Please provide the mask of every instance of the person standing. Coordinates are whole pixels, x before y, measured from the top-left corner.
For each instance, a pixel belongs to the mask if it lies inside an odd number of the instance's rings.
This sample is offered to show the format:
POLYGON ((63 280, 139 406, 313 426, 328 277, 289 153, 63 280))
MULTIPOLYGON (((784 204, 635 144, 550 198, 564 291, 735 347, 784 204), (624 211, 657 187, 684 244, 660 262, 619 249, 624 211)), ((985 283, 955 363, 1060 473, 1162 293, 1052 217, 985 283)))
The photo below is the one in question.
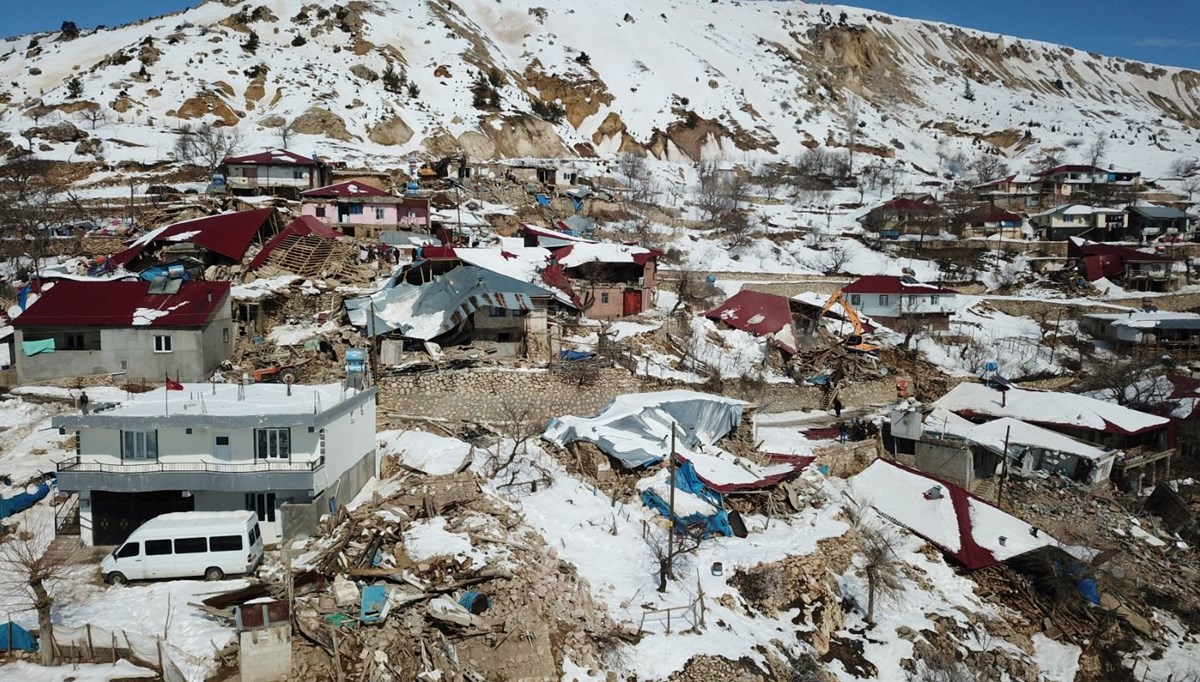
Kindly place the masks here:
POLYGON ((832 404, 835 413, 835 417, 840 418, 842 413, 843 407, 843 403, 841 402, 839 397, 835 397, 832 404))
POLYGON ((78 399, 78 405, 81 413, 85 415, 89 414, 89 406, 90 400, 88 396, 85 391, 82 391, 78 399))

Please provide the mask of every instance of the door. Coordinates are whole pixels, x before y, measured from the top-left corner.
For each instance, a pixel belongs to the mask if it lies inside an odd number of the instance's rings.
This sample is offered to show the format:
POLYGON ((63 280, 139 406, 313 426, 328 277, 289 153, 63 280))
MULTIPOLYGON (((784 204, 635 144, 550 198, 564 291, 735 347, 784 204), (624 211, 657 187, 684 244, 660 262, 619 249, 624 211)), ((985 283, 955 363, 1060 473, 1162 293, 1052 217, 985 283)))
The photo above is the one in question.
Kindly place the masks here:
POLYGON ((275 493, 251 493, 246 495, 246 508, 256 514, 261 531, 263 544, 277 544, 282 537, 281 525, 278 521, 278 514, 276 497, 275 493))
POLYGON ((245 182, 247 186, 252 187, 257 186, 258 168, 254 166, 243 167, 243 175, 245 178, 245 182))
POLYGON ((231 461, 231 455, 230 436, 226 435, 216 435, 214 439, 213 455, 216 460, 220 462, 227 462, 231 461))
POLYGON ((194 510, 194 497, 184 497, 180 490, 162 491, 150 491, 138 493, 122 493, 94 490, 92 494, 93 530, 93 544, 98 545, 116 545, 122 542, 145 521, 165 513, 194 510))
POLYGON ((635 315, 642 312, 643 295, 641 290, 635 289, 628 289, 624 291, 623 300, 623 310, 622 315, 625 316, 635 315))

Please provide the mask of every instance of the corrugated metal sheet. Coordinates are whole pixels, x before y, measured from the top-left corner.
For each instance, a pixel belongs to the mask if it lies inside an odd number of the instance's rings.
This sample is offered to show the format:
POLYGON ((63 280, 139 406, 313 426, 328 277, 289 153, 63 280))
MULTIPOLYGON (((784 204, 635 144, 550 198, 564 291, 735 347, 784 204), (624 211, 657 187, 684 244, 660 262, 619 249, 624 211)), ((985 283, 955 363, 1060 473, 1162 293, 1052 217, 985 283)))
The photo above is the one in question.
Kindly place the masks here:
POLYGON ((230 282, 186 281, 177 294, 159 295, 148 293, 152 283, 140 280, 134 281, 83 282, 70 280, 59 280, 52 286, 43 286, 40 297, 13 321, 13 326, 19 328, 48 326, 99 327, 199 327, 206 323, 230 292, 230 282), (135 315, 141 322, 135 325, 135 315))

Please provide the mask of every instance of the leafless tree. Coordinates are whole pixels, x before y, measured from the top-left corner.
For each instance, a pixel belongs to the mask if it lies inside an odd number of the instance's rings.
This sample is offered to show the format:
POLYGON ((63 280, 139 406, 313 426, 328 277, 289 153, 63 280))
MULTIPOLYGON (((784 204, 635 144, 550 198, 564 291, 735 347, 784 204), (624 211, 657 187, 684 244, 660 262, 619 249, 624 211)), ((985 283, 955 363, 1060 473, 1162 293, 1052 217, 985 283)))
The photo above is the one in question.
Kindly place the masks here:
POLYGON ((879 598, 897 594, 903 590, 901 561, 896 552, 900 542, 894 531, 882 525, 865 524, 859 529, 865 561, 862 570, 868 582, 868 602, 866 620, 870 627, 874 626, 875 607, 879 598))
POLYGON ((1089 145, 1087 152, 1087 161, 1092 168, 1099 168, 1101 163, 1105 160, 1108 148, 1108 138, 1106 134, 1102 132, 1097 134, 1091 145, 1089 145))
POLYGON ((0 229, 7 258, 31 257, 36 269, 48 252, 51 229, 77 213, 78 206, 71 203, 66 183, 56 171, 56 162, 28 158, 0 165, 0 229))
POLYGON ((733 209, 733 205, 730 201, 730 194, 726 185, 726 178, 716 162, 710 161, 705 161, 698 164, 697 181, 694 194, 695 202, 706 219, 712 219, 733 209))
POLYGON ((617 159, 617 170, 624 179, 628 188, 628 199, 634 203, 646 202, 651 174, 645 156, 626 151, 617 159))
POLYGON ((1042 172, 1061 165, 1062 161, 1061 155, 1064 150, 1059 147, 1046 147, 1041 149, 1039 153, 1031 162, 1031 167, 1034 172, 1042 172))
POLYGON ((955 659, 953 654, 940 650, 934 650, 924 655, 919 656, 916 671, 909 673, 908 677, 911 682, 974 682, 976 678, 965 665, 955 659))
POLYGON ((290 142, 295 131, 294 121, 286 121, 275 130, 278 139, 280 143, 281 148, 286 149, 290 148, 290 142))
MULTIPOLYGON (((505 471, 509 470, 509 483, 513 483, 521 470, 521 466, 513 466, 522 455, 528 455, 528 442, 538 436, 544 429, 544 422, 537 417, 532 401, 509 398, 502 400, 499 406, 500 418, 493 426, 501 438, 496 444, 485 468, 490 478, 495 478, 505 471)), ((530 458, 525 457, 520 460, 522 464, 527 464, 544 475, 547 473, 530 458)))
POLYGON ((98 124, 106 123, 108 119, 106 110, 98 105, 93 108, 88 108, 81 110, 80 115, 82 119, 90 124, 90 129, 95 130, 98 124))
POLYGON ((1157 380, 1165 371, 1154 356, 1137 354, 1129 355, 1113 353, 1094 353, 1084 358, 1083 369, 1079 376, 1078 387, 1081 392, 1098 392, 1107 401, 1132 408, 1152 411, 1167 399, 1172 389, 1169 383, 1157 380))
POLYGON ((681 532, 675 532, 674 543, 670 543, 670 529, 661 529, 656 526, 649 526, 644 536, 648 555, 659 578, 658 592, 665 592, 668 580, 674 580, 677 576, 688 574, 692 561, 692 554, 701 544, 695 536, 681 532))
POLYGON ((820 262, 820 268, 825 274, 830 275, 841 274, 846 265, 852 260, 854 253, 852 249, 843 241, 834 241, 821 253, 820 262))
POLYGON ((990 182, 1005 177, 1008 173, 1008 166, 1002 157, 994 154, 981 153, 971 162, 970 169, 975 177, 976 182, 980 184, 990 182))
POLYGON ((205 168, 211 175, 225 158, 236 153, 242 143, 241 133, 235 128, 219 127, 206 123, 197 125, 185 124, 176 131, 177 136, 174 149, 176 160, 205 168))
POLYGON ((53 529, 45 528, 19 530, 0 544, 0 591, 22 603, 25 607, 36 611, 38 619, 40 660, 43 665, 55 665, 54 633, 52 615, 55 598, 65 580, 74 577, 78 562, 74 556, 65 561, 48 556, 46 552, 49 543, 47 537, 53 537, 53 529))
POLYGON ((1193 175, 1183 179, 1179 188, 1186 194, 1188 202, 1192 202, 1197 194, 1200 193, 1200 175, 1193 175))
POLYGON ((766 197, 769 201, 773 201, 780 191, 787 183, 787 175, 784 168, 779 164, 772 163, 762 165, 756 168, 754 173, 756 183, 761 186, 766 197))

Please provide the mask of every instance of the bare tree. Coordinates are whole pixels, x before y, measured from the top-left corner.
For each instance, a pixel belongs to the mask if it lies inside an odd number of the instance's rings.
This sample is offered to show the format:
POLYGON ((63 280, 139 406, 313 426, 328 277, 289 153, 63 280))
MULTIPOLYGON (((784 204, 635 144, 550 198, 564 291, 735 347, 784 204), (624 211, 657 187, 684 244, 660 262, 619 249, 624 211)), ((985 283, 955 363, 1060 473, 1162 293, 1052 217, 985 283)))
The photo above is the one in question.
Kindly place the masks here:
POLYGON ((490 478, 495 478, 505 471, 509 469, 509 483, 515 483, 524 465, 537 470, 542 477, 548 478, 547 472, 530 457, 518 457, 528 454, 528 442, 544 431, 545 425, 538 417, 532 402, 526 400, 504 399, 499 406, 500 419, 494 424, 495 431, 502 437, 497 442, 485 467, 490 478))
POLYGON ((1077 384, 1079 391, 1099 393, 1107 401, 1137 409, 1152 411, 1168 398, 1172 389, 1170 383, 1157 379, 1166 372, 1158 363, 1157 357, 1146 355, 1121 355, 1114 353, 1094 353, 1085 357, 1077 384))
POLYGON ((917 657, 917 669, 908 675, 910 682, 974 682, 975 677, 966 666, 961 663, 950 653, 940 650, 933 650, 917 657))
POLYGON ((787 176, 784 168, 779 164, 764 164, 756 169, 755 178, 757 184, 761 186, 767 199, 772 202, 784 186, 785 188, 787 181, 787 176))
POLYGON ((846 265, 853 259, 854 251, 843 241, 835 241, 827 247, 821 255, 820 268, 825 274, 830 275, 841 274, 846 265))
POLYGON ((1187 178, 1196 174, 1200 167, 1200 161, 1195 157, 1179 157, 1171 164, 1170 171, 1171 175, 1178 178, 1187 178))
POLYGON ((1096 137, 1088 148, 1087 153, 1087 160, 1092 169, 1099 168, 1106 156, 1108 148, 1108 138, 1105 133, 1101 132, 1096 137))
POLYGON ((617 170, 624 179, 629 190, 628 197, 631 202, 638 203, 646 201, 649 185, 649 180, 651 176, 645 156, 626 151, 617 159, 617 170))
POLYGON ((280 144, 281 148, 286 149, 290 148, 290 142, 294 133, 295 133, 294 120, 292 121, 286 121, 281 125, 275 131, 280 144))
POLYGON ((56 171, 57 163, 29 158, 0 165, 0 235, 9 258, 29 255, 36 269, 47 254, 52 229, 74 215, 78 207, 71 204, 66 183, 56 171))
POLYGON ((673 546, 670 539, 671 527, 663 530, 651 525, 644 536, 649 557, 659 577, 658 592, 665 592, 668 580, 674 580, 677 576, 688 573, 692 560, 692 554, 700 545, 699 539, 687 533, 676 531, 673 546))
POLYGON ((843 114, 843 121, 847 129, 847 140, 848 160, 845 177, 852 177, 854 169, 853 164, 860 122, 860 102, 856 95, 848 95, 846 108, 843 114))
POLYGON ((49 666, 55 664, 54 630, 52 612, 55 601, 54 595, 64 580, 71 577, 77 564, 73 557, 65 561, 48 556, 46 552, 49 544, 48 538, 54 536, 50 528, 32 530, 19 530, 0 545, 0 591, 20 601, 28 608, 36 611, 38 619, 40 660, 43 665, 49 666))
POLYGON ((868 603, 866 617, 867 625, 873 628, 876 602, 879 598, 897 594, 903 590, 901 563, 896 551, 899 545, 899 538, 892 530, 881 525, 864 525, 859 529, 865 561, 862 570, 868 582, 868 603))
POLYGON ((98 124, 106 123, 108 119, 107 111, 98 105, 93 108, 88 108, 81 110, 80 115, 82 119, 90 124, 90 129, 95 130, 98 124))
POLYGON ((187 124, 178 129, 174 150, 176 160, 205 168, 211 175, 225 158, 235 153, 240 148, 242 141, 240 132, 236 128, 220 127, 205 123, 194 126, 187 124))
POLYGON ((1187 197, 1188 202, 1192 202, 1197 194, 1200 193, 1200 175, 1195 175, 1184 178, 1179 188, 1184 192, 1187 197))
POLYGON ((993 154, 981 153, 970 163, 970 169, 974 175, 977 183, 987 183, 1005 177, 1008 173, 1008 166, 1002 157, 993 154))
POLYGON ((694 192, 695 202, 706 219, 710 219, 727 212, 733 208, 729 201, 730 194, 725 186, 726 180, 723 173, 716 162, 710 161, 700 162, 697 171, 697 182, 694 192))

